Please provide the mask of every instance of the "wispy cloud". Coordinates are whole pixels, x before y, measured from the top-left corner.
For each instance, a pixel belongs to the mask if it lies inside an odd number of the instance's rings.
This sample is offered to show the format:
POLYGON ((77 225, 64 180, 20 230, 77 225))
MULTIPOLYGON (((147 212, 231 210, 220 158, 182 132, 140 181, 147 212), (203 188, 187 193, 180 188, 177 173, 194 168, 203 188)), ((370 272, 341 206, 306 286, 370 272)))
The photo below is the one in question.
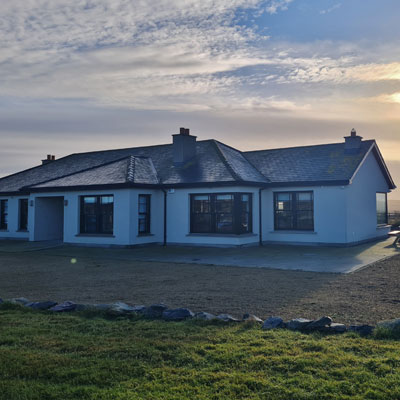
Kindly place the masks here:
POLYGON ((340 3, 338 3, 336 4, 331 7, 327 9, 322 10, 321 9, 320 14, 322 14, 322 15, 330 13, 335 10, 341 7, 342 4, 340 3))

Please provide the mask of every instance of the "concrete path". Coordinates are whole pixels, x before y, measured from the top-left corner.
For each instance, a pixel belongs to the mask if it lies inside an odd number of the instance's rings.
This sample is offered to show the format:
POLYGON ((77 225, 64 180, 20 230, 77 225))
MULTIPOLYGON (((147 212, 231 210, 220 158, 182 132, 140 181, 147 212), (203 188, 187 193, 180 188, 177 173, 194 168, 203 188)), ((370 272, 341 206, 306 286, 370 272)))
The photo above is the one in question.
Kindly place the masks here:
POLYGON ((215 247, 161 246, 156 246, 129 248, 111 248, 83 247, 62 245, 52 242, 38 242, 34 243, 10 241, 0 241, 0 251, 14 252, 27 251, 39 251, 51 255, 75 258, 84 257, 95 257, 109 259, 148 261, 167 263, 184 263, 227 266, 250 267, 296 270, 336 273, 350 273, 377 261, 399 254, 400 249, 392 246, 393 238, 385 240, 351 247, 299 246, 277 245, 266 245, 262 247, 222 248, 215 247))

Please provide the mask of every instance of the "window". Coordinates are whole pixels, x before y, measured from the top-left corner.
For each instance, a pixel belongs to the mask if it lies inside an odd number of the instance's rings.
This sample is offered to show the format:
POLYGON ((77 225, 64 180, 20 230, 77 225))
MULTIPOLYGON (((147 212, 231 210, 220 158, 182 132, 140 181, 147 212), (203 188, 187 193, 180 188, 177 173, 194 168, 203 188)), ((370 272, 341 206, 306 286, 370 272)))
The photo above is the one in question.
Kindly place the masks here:
POLYGON ((80 223, 80 233, 91 234, 113 234, 113 195, 103 195, 101 196, 97 195, 95 196, 81 196, 80 223))
POLYGON ((376 193, 376 200, 377 220, 377 224, 380 225, 387 224, 388 222, 387 201, 387 193, 376 193))
POLYGON ((20 199, 19 202, 19 230, 24 231, 26 231, 28 227, 28 199, 20 199))
POLYGON ((220 233, 235 234, 248 233, 252 231, 252 195, 247 193, 217 193, 215 194, 195 194, 191 195, 191 217, 190 222, 191 226, 190 233, 220 233))
POLYGON ((151 196, 149 195, 144 195, 140 194, 138 198, 138 231, 139 235, 142 234, 149 234, 150 232, 150 202, 151 196))
POLYGON ((274 193, 274 210, 275 230, 314 230, 313 192, 281 192, 279 193, 274 193))
POLYGON ((0 200, 0 229, 3 230, 7 230, 8 228, 8 200, 0 200))

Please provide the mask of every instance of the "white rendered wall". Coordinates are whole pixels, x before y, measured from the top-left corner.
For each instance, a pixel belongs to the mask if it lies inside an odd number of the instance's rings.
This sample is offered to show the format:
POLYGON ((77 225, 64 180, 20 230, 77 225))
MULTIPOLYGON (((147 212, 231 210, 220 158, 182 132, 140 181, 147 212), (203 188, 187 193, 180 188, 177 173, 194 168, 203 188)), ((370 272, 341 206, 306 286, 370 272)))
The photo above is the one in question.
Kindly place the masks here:
POLYGON ((321 186, 299 187, 284 187, 264 190, 262 193, 262 220, 263 222, 262 235, 263 242, 278 243, 288 243, 299 244, 303 243, 318 244, 322 243, 337 244, 345 243, 346 228, 346 214, 345 209, 346 187, 340 186, 321 186), (314 195, 314 231, 304 231, 274 230, 274 206, 273 202, 274 192, 287 192, 290 191, 312 191, 314 195))
POLYGON ((259 240, 258 235, 259 230, 258 217, 258 189, 249 187, 222 187, 220 188, 211 187, 207 188, 177 189, 172 193, 167 193, 167 240, 168 244, 206 245, 217 246, 244 245, 257 244, 259 240), (225 193, 223 192, 231 193, 235 192, 252 193, 252 202, 253 218, 252 222, 253 230, 253 234, 235 235, 213 234, 190 234, 190 194, 215 193, 225 193))
POLYGON ((381 237, 386 237, 390 229, 388 226, 380 227, 377 226, 376 197, 376 192, 390 192, 388 185, 372 151, 367 157, 358 172, 355 176, 352 184, 348 186, 347 195, 347 242, 351 243, 381 237))
POLYGON ((29 220, 31 212, 31 208, 28 203, 28 231, 18 231, 19 221, 19 200, 30 198, 27 196, 0 196, 0 200, 8 200, 8 230, 0 230, 0 238, 24 239, 28 239, 29 235, 29 230, 31 226, 29 223, 29 220))

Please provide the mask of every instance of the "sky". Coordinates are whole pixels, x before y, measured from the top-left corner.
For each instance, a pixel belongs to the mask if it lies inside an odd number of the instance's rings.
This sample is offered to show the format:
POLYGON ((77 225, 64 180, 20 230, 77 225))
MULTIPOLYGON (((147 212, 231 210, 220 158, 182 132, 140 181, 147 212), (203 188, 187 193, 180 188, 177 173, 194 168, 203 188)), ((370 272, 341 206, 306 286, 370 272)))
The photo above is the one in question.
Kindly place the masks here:
MULTIPOLYGON (((376 139, 396 183, 400 186, 400 0, 72 0, 0 0, 0 177, 38 164, 48 154, 55 154, 57 158, 76 152, 169 143, 182 125, 201 140, 214 138, 242 150, 247 150, 340 142, 353 128, 366 139, 376 139)), ((391 194, 391 199, 400 199, 400 189, 391 194)))

